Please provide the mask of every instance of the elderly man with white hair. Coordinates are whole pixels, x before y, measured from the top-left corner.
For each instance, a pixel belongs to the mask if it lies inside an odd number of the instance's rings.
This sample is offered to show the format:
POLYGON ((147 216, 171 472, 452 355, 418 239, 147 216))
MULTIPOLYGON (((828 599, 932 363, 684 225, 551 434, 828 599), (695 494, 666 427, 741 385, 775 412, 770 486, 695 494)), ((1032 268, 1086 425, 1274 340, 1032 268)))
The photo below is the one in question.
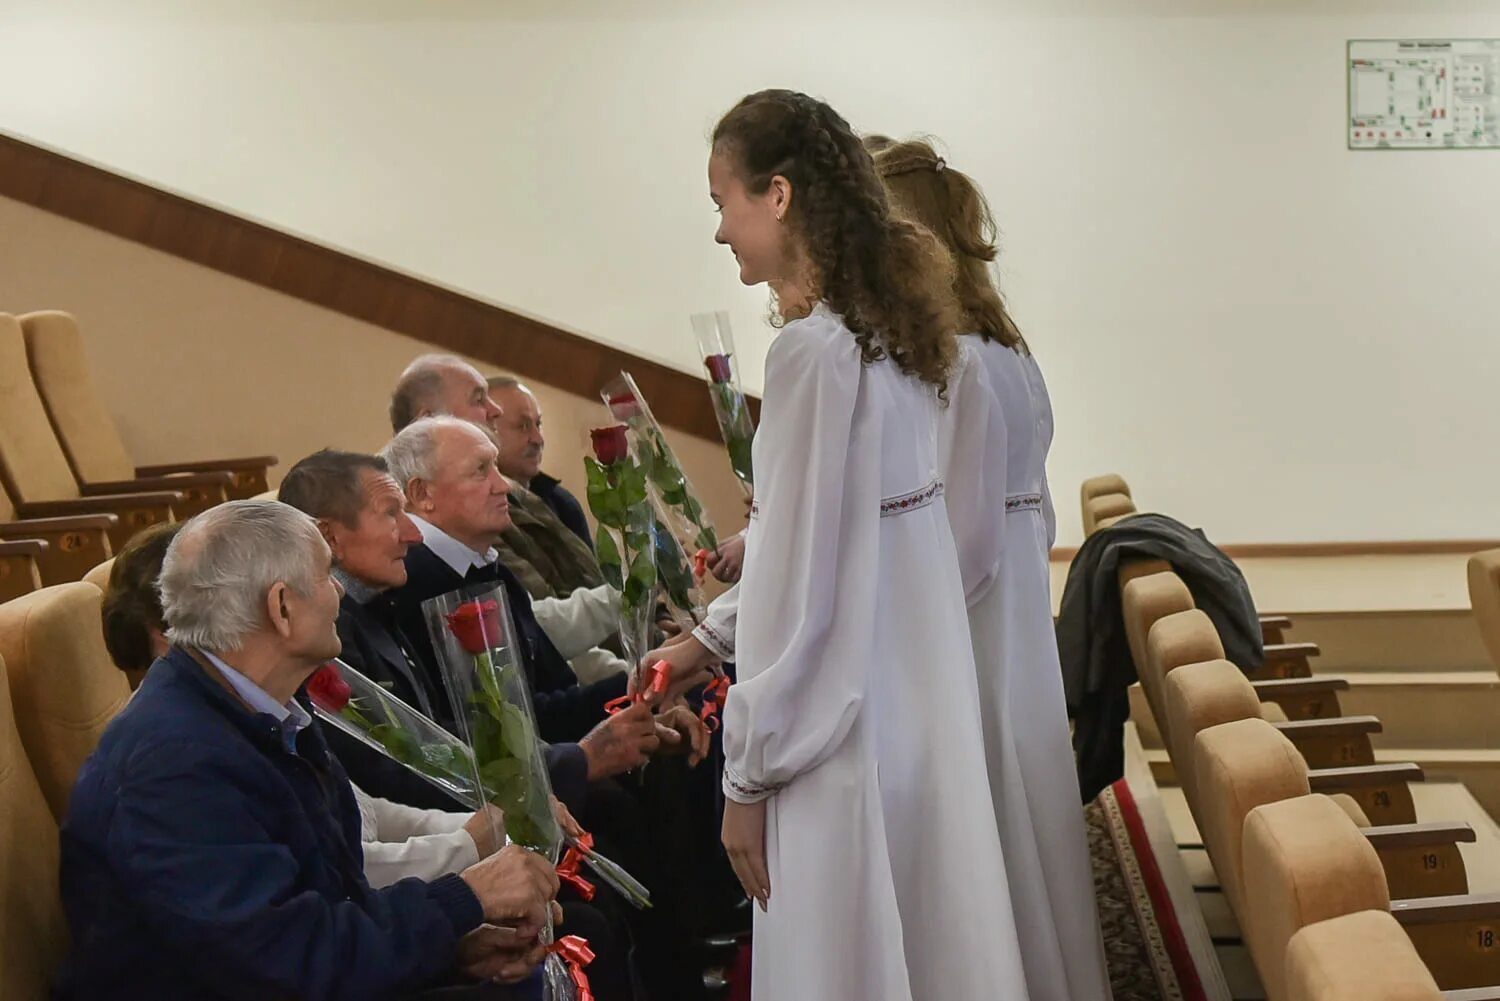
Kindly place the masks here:
POLYGON ((490 983, 530 978, 543 950, 537 937, 559 883, 548 861, 514 845, 458 874, 432 880, 408 879, 373 890, 361 869, 360 818, 352 790, 299 695, 313 673, 341 649, 334 626, 341 591, 331 576, 331 553, 311 518, 277 501, 235 501, 203 513, 184 525, 167 552, 159 584, 172 649, 153 665, 137 694, 110 726, 78 778, 62 830, 62 892, 74 942, 58 985, 58 998, 224 999, 254 997, 337 999, 436 997, 511 998, 515 989, 490 983), (485 982, 451 987, 460 970, 485 982))
MULTIPOLYGON (((506 412, 476 367, 453 355, 425 354, 414 360, 402 374, 392 395, 389 411, 394 433, 425 417, 446 416, 461 418, 484 429, 498 449, 497 468, 506 479, 510 523, 492 544, 500 560, 532 596, 534 617, 582 681, 591 682, 629 671, 629 665, 601 645, 617 634, 620 595, 606 584, 592 547, 582 510, 571 496, 572 513, 564 520, 550 502, 527 489, 537 471, 505 461, 516 422, 532 422, 531 440, 540 441, 540 413, 528 389, 501 388, 498 393, 515 403, 516 413, 506 412)), ((554 487, 554 500, 566 491, 554 487)))

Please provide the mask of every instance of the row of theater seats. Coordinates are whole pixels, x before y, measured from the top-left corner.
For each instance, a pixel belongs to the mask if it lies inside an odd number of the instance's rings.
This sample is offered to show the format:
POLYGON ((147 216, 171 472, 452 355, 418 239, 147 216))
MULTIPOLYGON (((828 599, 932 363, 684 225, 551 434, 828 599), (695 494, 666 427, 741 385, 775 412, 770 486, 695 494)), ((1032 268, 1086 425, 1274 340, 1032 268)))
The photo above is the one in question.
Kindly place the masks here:
MULTIPOLYGON (((1195 606, 1186 584, 1164 563, 1144 561, 1122 566, 1120 576, 1124 622, 1138 676, 1190 809, 1270 1001, 1479 1001, 1500 998, 1500 894, 1470 894, 1459 844, 1476 840, 1468 823, 1418 822, 1409 783, 1423 780, 1421 768, 1411 763, 1376 764, 1370 738, 1382 728, 1375 716, 1342 716, 1337 693, 1348 686, 1339 678, 1312 678, 1308 659, 1318 652, 1312 644, 1283 644, 1286 619, 1265 620, 1267 664, 1249 676, 1227 660, 1213 622, 1195 606)), ((1500 665, 1500 550, 1475 556, 1469 566, 1471 598, 1488 646, 1500 665)), ((1090 534, 1137 513, 1128 485, 1113 475, 1086 482, 1082 492, 1084 523, 1090 534)))
POLYGON ((103 641, 100 588, 87 581, 46 587, 0 605, 0 999, 44 998, 69 940, 58 889, 59 859, 58 826, 64 816, 76 775, 108 724, 130 698, 130 684, 109 658, 103 641))
POLYGON ((16 316, 0 312, 0 601, 48 585, 78 580, 144 526, 188 517, 224 500, 251 496, 268 488, 267 471, 277 460, 270 456, 137 466, 130 458, 112 418, 92 380, 76 320, 66 312, 46 311, 16 316))

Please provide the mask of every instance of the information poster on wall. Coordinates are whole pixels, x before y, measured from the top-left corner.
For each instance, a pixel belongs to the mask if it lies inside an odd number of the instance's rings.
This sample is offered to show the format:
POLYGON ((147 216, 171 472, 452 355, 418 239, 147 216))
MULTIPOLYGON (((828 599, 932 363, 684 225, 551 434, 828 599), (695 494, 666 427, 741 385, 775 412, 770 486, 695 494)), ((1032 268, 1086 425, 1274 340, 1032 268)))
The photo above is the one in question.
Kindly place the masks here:
POLYGON ((1409 40, 1350 40, 1347 47, 1348 77, 1348 148, 1360 150, 1412 149, 1473 149, 1500 148, 1500 39, 1417 39, 1409 40))

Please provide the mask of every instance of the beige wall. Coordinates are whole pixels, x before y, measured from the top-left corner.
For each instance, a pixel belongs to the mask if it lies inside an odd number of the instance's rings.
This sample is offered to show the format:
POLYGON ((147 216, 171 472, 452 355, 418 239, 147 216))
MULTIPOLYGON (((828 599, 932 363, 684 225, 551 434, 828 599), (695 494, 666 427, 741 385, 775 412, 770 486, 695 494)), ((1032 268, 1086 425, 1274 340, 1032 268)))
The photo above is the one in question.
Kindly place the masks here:
MULTIPOLYGON (((1113 470, 1128 475, 1142 504, 1181 515, 1229 542, 1489 537, 1498 529, 1493 401, 1500 356, 1493 298, 1500 237, 1500 152, 1351 152, 1345 149, 1345 43, 1353 37, 1495 37, 1500 31, 1495 0, 963 0, 767 0, 739 5, 688 0, 318 0, 77 0, 10 0, 0 5, 0 127, 696 372, 688 313, 729 308, 752 387, 771 339, 763 292, 739 286, 705 190, 706 136, 718 114, 751 89, 791 85, 826 97, 860 129, 940 136, 953 163, 982 181, 1004 230, 1003 278, 1016 314, 1048 377, 1058 416, 1051 470, 1058 497, 1071 497, 1082 477, 1113 470)), ((1078 515, 1064 506, 1060 542, 1079 541, 1078 515)), ((372 352, 358 385, 394 367, 372 352)))
MULTIPOLYGON (((45 308, 65 309, 78 316, 93 371, 132 457, 139 463, 270 453, 281 457, 276 479, 297 459, 323 446, 375 451, 390 437, 386 409, 390 387, 407 362, 428 348, 413 339, 351 319, 5 199, 0 199, 0 311, 16 313, 45 308)), ((582 456, 588 429, 607 420, 603 404, 532 382, 543 404, 548 441, 545 467, 582 497, 582 456)), ((720 444, 669 431, 669 438, 718 525, 733 532, 744 524, 744 506, 720 444)))

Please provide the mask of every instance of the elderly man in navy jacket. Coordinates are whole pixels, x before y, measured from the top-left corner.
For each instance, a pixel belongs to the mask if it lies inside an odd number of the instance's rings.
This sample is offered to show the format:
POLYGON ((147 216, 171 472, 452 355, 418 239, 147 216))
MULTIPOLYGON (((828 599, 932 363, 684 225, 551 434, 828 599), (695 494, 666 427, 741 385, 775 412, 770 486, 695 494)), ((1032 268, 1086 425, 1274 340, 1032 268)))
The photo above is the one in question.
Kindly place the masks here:
POLYGON ((331 554, 310 517, 276 502, 236 501, 215 508, 189 521, 168 550, 160 584, 173 649, 153 666, 139 692, 111 726, 80 774, 62 832, 62 890, 74 944, 60 977, 59 998, 238 999, 242 998, 363 999, 418 997, 512 998, 527 995, 493 983, 526 981, 541 958, 539 932, 559 883, 547 861, 514 845, 461 873, 429 882, 411 878, 374 891, 362 873, 359 816, 349 783, 298 696, 309 677, 341 648, 334 624, 341 591, 330 575, 331 554))

